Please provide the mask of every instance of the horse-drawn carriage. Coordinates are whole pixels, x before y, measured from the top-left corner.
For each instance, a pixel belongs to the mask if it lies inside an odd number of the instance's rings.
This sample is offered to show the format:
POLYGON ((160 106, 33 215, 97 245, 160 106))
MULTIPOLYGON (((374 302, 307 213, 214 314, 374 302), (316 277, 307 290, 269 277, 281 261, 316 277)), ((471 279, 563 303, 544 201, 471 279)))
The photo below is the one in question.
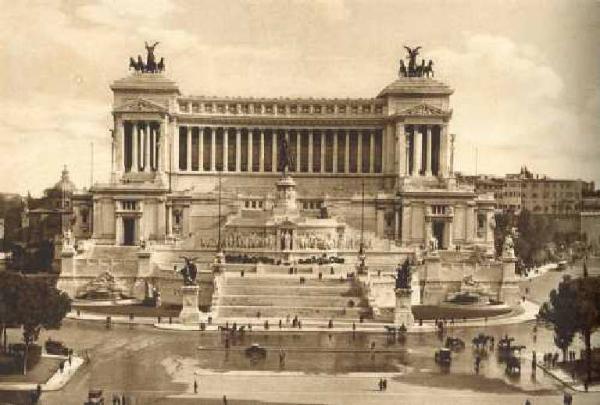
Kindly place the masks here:
POLYGON ((434 359, 437 364, 443 367, 449 367, 451 363, 452 360, 451 351, 449 348, 444 347, 435 352, 434 359))
POLYGON ((513 355, 512 355, 506 359, 506 363, 505 372, 508 376, 519 376, 521 373, 521 360, 520 358, 513 355))
POLYGON ((461 351, 465 349, 465 345, 464 341, 459 338, 452 337, 448 336, 446 339, 444 346, 452 351, 461 351))

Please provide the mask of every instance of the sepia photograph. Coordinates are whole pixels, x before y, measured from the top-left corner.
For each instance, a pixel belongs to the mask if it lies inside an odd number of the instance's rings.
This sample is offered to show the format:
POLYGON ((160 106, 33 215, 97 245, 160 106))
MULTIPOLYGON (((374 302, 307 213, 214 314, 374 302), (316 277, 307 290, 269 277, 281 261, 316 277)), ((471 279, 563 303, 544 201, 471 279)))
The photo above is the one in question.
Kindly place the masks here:
POLYGON ((0 239, 0 405, 592 405, 600 402, 600 0, 0 0, 0 239))

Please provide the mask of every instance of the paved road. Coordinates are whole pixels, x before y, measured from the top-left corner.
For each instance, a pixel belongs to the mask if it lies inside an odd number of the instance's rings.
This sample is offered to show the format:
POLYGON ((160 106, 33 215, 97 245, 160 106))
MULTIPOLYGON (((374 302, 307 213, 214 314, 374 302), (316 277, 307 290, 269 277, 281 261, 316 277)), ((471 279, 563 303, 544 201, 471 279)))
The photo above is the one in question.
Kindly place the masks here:
MULTIPOLYGON (((433 362, 433 353, 441 343, 435 334, 408 335, 406 345, 388 343, 384 335, 377 336, 358 334, 353 338, 351 333, 330 335, 326 332, 306 334, 274 335, 254 332, 238 345, 244 347, 254 341, 272 347, 319 347, 319 353, 289 351, 284 367, 280 367, 277 354, 268 355, 265 361, 252 363, 239 351, 198 351, 199 346, 213 347, 224 344, 219 333, 202 334, 155 330, 149 327, 118 325, 109 331, 100 323, 66 320, 61 330, 48 334, 81 351, 88 351, 91 360, 62 391, 44 394, 40 403, 46 405, 81 405, 89 388, 103 388, 110 403, 112 393, 123 393, 135 397, 133 404, 179 404, 218 403, 225 393, 232 405, 243 399, 270 402, 329 404, 438 404, 442 403, 463 404, 523 404, 526 398, 531 398, 534 404, 561 404, 561 385, 540 371, 532 379, 529 361, 525 361, 521 378, 516 380, 507 379, 493 352, 483 361, 480 374, 476 376, 473 370, 474 356, 470 348, 455 356, 450 372, 444 374, 433 362), (388 378, 388 390, 384 393, 377 391, 377 380, 382 377, 388 378), (386 347, 386 353, 372 354, 367 350, 374 341, 377 348, 386 347), (358 349, 356 353, 327 352, 327 348, 358 349), (193 395, 193 383, 195 372, 200 389, 199 395, 193 395)), ((515 336, 518 342, 527 346, 525 357, 535 348, 538 353, 555 350, 551 331, 541 328, 536 342, 531 338, 532 323, 516 325, 486 327, 485 332, 499 337, 505 334, 515 336)), ((526 281, 532 300, 542 300, 562 277, 562 273, 550 272, 531 282, 526 281)), ((468 342, 481 329, 457 328, 450 333, 468 342)), ((600 403, 600 394, 576 394, 574 404, 600 403)), ((571 268, 568 273, 576 274, 581 269, 571 268)), ((0 398, 15 396, 3 393, 0 398)), ((581 345, 580 339, 576 339, 575 345, 581 345)))

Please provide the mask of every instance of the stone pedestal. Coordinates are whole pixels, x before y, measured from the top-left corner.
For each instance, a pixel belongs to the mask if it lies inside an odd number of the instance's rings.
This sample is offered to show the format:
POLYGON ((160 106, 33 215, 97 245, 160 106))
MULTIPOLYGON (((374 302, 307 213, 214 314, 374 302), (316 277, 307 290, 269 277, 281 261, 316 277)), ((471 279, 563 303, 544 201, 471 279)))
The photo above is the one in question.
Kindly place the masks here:
POLYGON ((182 309, 179 315, 179 320, 181 324, 190 325, 197 325, 203 320, 202 315, 198 308, 198 297, 199 287, 194 285, 195 286, 184 286, 180 289, 182 297, 182 309))
POLYGON ((498 293, 498 300, 512 307, 519 305, 521 301, 518 280, 515 273, 516 263, 517 259, 511 255, 505 255, 501 258, 502 264, 502 278, 500 287, 498 293))
POLYGON ((224 254, 220 249, 215 255, 212 266, 213 273, 221 273, 224 271, 225 267, 225 256, 224 254))
POLYGON ((395 326, 399 326, 403 325, 407 328, 413 327, 414 322, 414 318, 411 307, 412 306, 411 301, 412 289, 395 288, 396 303, 394 315, 394 322, 395 326))
POLYGON ((275 215, 296 215, 299 213, 296 200, 296 183, 291 177, 287 176, 279 179, 276 185, 277 191, 277 198, 275 203, 274 212, 275 215))
POLYGON ((150 251, 144 249, 140 249, 137 253, 138 261, 138 277, 151 277, 151 270, 150 259, 151 255, 150 251))

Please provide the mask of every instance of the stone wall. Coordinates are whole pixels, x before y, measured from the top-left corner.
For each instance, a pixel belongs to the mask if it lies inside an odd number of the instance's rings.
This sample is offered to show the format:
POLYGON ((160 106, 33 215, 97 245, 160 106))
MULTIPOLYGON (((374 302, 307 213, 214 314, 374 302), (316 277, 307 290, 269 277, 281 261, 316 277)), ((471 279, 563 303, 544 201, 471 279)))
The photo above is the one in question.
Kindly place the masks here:
POLYGON ((582 212, 580 219, 581 233, 585 235, 587 239, 587 243, 592 245, 592 246, 597 252, 600 247, 600 212, 597 211, 593 212, 582 212))

